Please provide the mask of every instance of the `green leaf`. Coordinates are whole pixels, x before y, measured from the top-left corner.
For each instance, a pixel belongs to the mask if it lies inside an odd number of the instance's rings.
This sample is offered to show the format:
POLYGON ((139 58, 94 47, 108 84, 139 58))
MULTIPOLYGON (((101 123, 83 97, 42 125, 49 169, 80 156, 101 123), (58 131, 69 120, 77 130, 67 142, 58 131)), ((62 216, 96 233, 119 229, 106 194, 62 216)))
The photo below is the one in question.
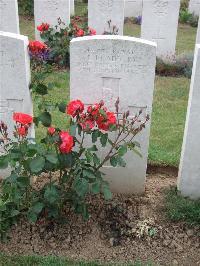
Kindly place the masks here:
POLYGON ((29 210, 27 214, 27 218, 28 218, 30 222, 35 223, 37 221, 38 217, 39 213, 40 214, 44 207, 44 204, 41 202, 37 202, 33 204, 29 210))
POLYGON ((83 176, 86 177, 87 177, 91 179, 95 179, 96 177, 95 173, 91 170, 90 169, 86 169, 84 170, 83 171, 83 176))
POLYGON ((50 152, 45 155, 45 156, 47 160, 48 161, 53 164, 57 164, 58 160, 57 154, 53 152, 50 152))
POLYGON ((60 112, 65 113, 66 112, 66 108, 67 104, 66 102, 60 102, 62 103, 58 104, 58 108, 60 112))
POLYGON ((17 181, 20 187, 26 187, 30 185, 30 180, 28 176, 19 176, 17 179, 17 181))
POLYGON ((41 95, 45 95, 48 94, 48 87, 46 85, 42 84, 38 84, 36 87, 35 91, 37 91, 35 92, 41 95))
POLYGON ((4 169, 8 167, 8 160, 6 156, 1 156, 0 159, 0 169, 4 169))
POLYGON ((50 113, 45 111, 46 112, 41 113, 39 117, 39 119, 43 125, 43 126, 47 127, 51 126, 51 120, 52 122, 51 115, 50 113))
POLYGON ((92 143, 95 143, 97 140, 100 134, 101 133, 97 130, 94 130, 92 133, 92 143))
POLYGON ((58 159, 59 157, 59 161, 61 165, 62 170, 64 168, 70 168, 72 166, 73 162, 73 158, 71 153, 67 153, 69 154, 59 154, 58 159))
POLYGON ((88 181, 84 178, 78 178, 76 181, 75 179, 74 188, 76 192, 80 197, 84 197, 88 191, 89 187, 88 181))
POLYGON ((116 167, 118 163, 118 161, 116 157, 111 157, 110 160, 110 164, 114 167, 116 167))
POLYGON ((36 223, 37 219, 38 219, 38 215, 35 213, 31 211, 30 210, 27 214, 27 217, 30 222, 35 223, 36 223))
POLYGON ((91 151, 98 151, 97 147, 95 146, 97 145, 94 145, 86 150, 91 151))
POLYGON ((93 156, 93 160, 94 164, 98 165, 99 163, 100 165, 100 160, 94 152, 93 156))
POLYGON ((29 162, 29 166, 32 173, 38 173, 43 170, 45 163, 45 159, 43 157, 39 156, 37 156, 37 157, 33 159, 29 162))
POLYGON ((119 157, 120 156, 124 156, 127 152, 127 145, 126 144, 121 146, 120 146, 118 150, 119 157))
POLYGON ((48 186, 45 191, 44 196, 45 199, 51 204, 55 203, 59 198, 59 193, 58 189, 54 186, 50 185, 52 186, 48 186))
POLYGON ((105 147, 107 143, 108 138, 108 134, 107 133, 103 134, 102 132, 100 140, 102 146, 105 147))
POLYGON ((102 187, 103 192, 105 200, 109 200, 112 199, 112 194, 110 190, 109 185, 106 183, 104 183, 102 187))
POLYGON ((74 136, 75 138, 76 134, 76 130, 77 126, 76 124, 72 125, 71 125, 69 129, 70 135, 74 136))
POLYGON ((89 161, 89 163, 93 160, 93 156, 91 152, 87 150, 85 153, 85 155, 88 163, 89 161))
POLYGON ((18 216, 20 214, 19 210, 14 209, 13 211, 12 209, 9 216, 12 217, 18 216))
POLYGON ((96 182, 92 184, 91 189, 91 193, 96 194, 100 193, 100 183, 98 182, 96 182))
POLYGON ((104 118, 107 118, 107 116, 106 112, 102 109, 100 109, 99 112, 104 118))
POLYGON ((31 208, 34 213, 39 214, 42 210, 44 208, 44 204, 41 202, 36 202, 31 208))
POLYGON ((122 167, 125 167, 126 166, 126 162, 120 157, 118 157, 118 165, 122 167))

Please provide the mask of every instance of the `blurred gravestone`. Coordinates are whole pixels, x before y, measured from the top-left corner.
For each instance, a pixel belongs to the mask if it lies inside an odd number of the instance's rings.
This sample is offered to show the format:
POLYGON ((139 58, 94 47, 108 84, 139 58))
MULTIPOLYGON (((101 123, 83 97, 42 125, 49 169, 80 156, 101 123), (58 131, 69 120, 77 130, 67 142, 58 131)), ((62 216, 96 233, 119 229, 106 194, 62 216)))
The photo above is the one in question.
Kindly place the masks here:
POLYGON ((15 33, 19 34, 19 22, 18 11, 18 7, 17 0, 0 0, 0 31, 15 33))
POLYGON ((70 23, 70 0, 34 0, 34 6, 35 26, 35 33, 36 39, 40 39, 40 34, 37 29, 37 25, 38 26, 42 23, 46 23, 50 24, 51 27, 58 25, 58 18, 67 25, 70 23))
POLYGON ((111 25, 116 27, 119 31, 118 32, 119 35, 123 35, 124 15, 124 0, 97 0, 99 1, 92 0, 88 0, 88 26, 96 30, 97 34, 103 34, 105 31, 108 32, 110 31, 108 23, 108 21, 111 21, 111 25))
POLYGON ((165 59, 172 60, 175 54, 176 40, 178 24, 179 12, 180 4, 180 0, 143 0, 142 24, 141 31, 141 38, 157 42, 157 56, 165 59))

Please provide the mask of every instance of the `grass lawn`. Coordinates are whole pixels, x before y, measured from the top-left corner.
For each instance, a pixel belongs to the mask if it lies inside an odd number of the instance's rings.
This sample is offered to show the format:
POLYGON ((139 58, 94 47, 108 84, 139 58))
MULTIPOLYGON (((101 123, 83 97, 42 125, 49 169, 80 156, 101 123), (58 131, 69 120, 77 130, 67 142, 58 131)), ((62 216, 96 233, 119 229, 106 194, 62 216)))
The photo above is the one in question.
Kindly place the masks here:
MULTIPOLYGON (((186 78, 156 77, 153 107, 152 121, 149 156, 149 161, 154 164, 178 166, 181 150, 187 103, 190 80, 186 78)), ((57 87, 51 93, 49 99, 52 102, 62 101, 64 99, 69 100, 69 74, 67 71, 63 71, 51 74, 50 79, 54 81, 57 87)), ((189 52, 193 52, 194 45, 195 41, 196 29, 186 25, 179 25, 177 40, 177 49, 178 53, 189 52)), ((29 36, 30 39, 34 39, 34 24, 32 20, 28 20, 21 16, 20 23, 21 33, 29 36)), ((140 26, 130 23, 126 23, 124 31, 125 35, 130 35, 138 37, 140 33, 140 26)), ((53 124, 58 126, 62 124, 67 126, 67 120, 65 116, 57 112, 54 112, 54 117, 53 124)), ((75 7, 77 14, 86 13, 85 5, 75 7)), ((37 138, 41 137, 43 133, 42 129, 40 128, 35 130, 37 138)), ((37 113, 37 104, 34 100, 34 109, 37 113)))
POLYGON ((0 266, 115 266, 113 265, 120 266, 153 266, 153 264, 151 263, 143 263, 139 262, 139 261, 132 264, 101 264, 97 262, 76 262, 66 259, 67 258, 49 256, 45 257, 39 256, 11 256, 0 254, 0 266))

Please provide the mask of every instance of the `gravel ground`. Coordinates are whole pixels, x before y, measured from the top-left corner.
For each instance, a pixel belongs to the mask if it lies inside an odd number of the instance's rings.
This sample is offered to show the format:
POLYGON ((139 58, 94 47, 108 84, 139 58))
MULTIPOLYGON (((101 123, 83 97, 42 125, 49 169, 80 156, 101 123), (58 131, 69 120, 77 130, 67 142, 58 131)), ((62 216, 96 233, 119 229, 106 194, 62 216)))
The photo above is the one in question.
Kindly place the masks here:
POLYGON ((0 244, 0 251, 10 254, 32 254, 65 256, 71 259, 98 260, 98 261, 129 262, 137 260, 150 261, 160 265, 200 265, 200 245, 199 228, 191 228, 183 223, 173 223, 166 220, 164 208, 164 190, 176 184, 176 177, 172 172, 168 173, 156 174, 154 171, 147 176, 146 190, 143 196, 128 196, 114 195, 114 199, 110 202, 105 203, 101 198, 91 198, 91 218, 85 223, 82 218, 70 213, 68 223, 62 224, 38 224, 33 226, 25 221, 21 221, 18 225, 13 227, 10 234, 11 240, 5 244, 0 244))

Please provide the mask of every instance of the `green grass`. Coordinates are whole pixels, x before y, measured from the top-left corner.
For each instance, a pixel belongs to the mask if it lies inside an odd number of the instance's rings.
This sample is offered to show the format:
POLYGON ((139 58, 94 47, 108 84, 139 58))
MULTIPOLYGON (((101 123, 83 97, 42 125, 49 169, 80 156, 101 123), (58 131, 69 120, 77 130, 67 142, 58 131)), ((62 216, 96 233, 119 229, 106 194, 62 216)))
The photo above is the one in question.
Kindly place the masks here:
POLYGON ((178 166, 181 150, 184 127, 187 105, 188 96, 189 90, 189 86, 190 80, 186 78, 157 77, 154 96, 152 117, 151 132, 150 140, 149 159, 153 164, 162 164, 167 165, 178 166))
POLYGON ((129 263, 125 264, 111 263, 113 264, 107 264, 95 262, 77 262, 60 257, 49 256, 45 257, 39 256, 11 256, 0 254, 0 266, 153 266, 153 264, 149 262, 145 263, 137 262, 130 264, 129 263))
POLYGON ((180 195, 176 188, 171 188, 170 190, 166 191, 165 203, 167 216, 169 219, 175 222, 180 221, 186 222, 191 225, 200 225, 200 203, 199 199, 198 201, 191 200, 180 195))

